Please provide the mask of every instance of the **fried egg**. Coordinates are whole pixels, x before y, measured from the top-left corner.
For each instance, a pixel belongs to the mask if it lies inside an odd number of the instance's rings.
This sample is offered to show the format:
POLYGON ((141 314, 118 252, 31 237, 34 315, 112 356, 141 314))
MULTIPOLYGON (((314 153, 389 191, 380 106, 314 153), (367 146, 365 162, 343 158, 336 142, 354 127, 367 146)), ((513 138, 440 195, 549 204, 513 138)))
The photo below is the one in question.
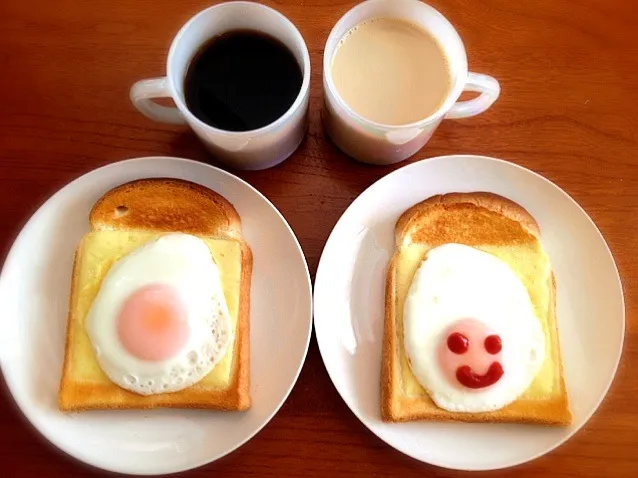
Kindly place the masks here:
POLYGON ((195 236, 179 233, 171 233, 140 246, 114 264, 107 273, 86 317, 85 326, 99 364, 110 380, 126 390, 144 395, 179 391, 194 384, 206 376, 224 356, 233 336, 231 319, 223 292, 219 271, 206 244, 195 236))
POLYGON ((545 352, 545 338, 540 321, 535 316, 532 302, 525 286, 508 264, 489 253, 462 244, 445 244, 430 250, 414 275, 404 306, 404 346, 412 372, 438 407, 453 412, 485 412, 499 409, 516 400, 530 385, 543 363, 545 352))

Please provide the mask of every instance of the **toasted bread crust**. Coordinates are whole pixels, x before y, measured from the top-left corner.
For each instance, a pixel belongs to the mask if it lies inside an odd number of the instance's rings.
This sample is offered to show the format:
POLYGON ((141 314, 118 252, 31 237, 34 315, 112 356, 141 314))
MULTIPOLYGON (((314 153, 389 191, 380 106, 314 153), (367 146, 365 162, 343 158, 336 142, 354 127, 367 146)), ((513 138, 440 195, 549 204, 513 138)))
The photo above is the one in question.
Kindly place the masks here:
POLYGON ((117 187, 107 192, 94 206, 89 216, 89 220, 94 230, 142 230, 163 232, 176 231, 197 235, 213 237, 230 237, 239 236, 241 232, 240 218, 232 204, 219 194, 197 184, 172 178, 159 178, 136 180, 117 187))
POLYGON ((396 313, 396 296, 395 292, 396 282, 396 263, 399 257, 398 249, 393 255, 388 268, 385 292, 385 311, 384 330, 382 346, 381 381, 381 416, 382 420, 387 422, 400 421, 402 414, 395 411, 400 397, 398 363, 398 357, 396 357, 395 350, 397 346, 396 313))
POLYGON ((113 383, 88 383, 76 381, 70 369, 70 352, 74 342, 74 321, 81 319, 73 315, 74 305, 77 301, 79 292, 78 269, 84 248, 82 240, 78 247, 74 261, 64 362, 58 400, 60 411, 75 411, 113 409, 191 408, 241 411, 249 408, 251 404, 249 389, 250 355, 250 287, 253 260, 251 250, 241 236, 240 219, 233 206, 226 199, 202 186, 184 181, 169 179, 148 179, 125 184, 106 193, 96 204, 90 214, 90 222, 95 230, 151 230, 159 233, 176 231, 237 241, 241 248, 241 275, 238 313, 230 385, 225 389, 207 388, 197 384, 177 392, 144 396, 125 390, 113 383), (185 213, 184 220, 178 223, 179 227, 173 227, 170 203, 177 205, 177 210, 185 213), (113 211, 120 205, 125 205, 127 209, 125 216, 114 217, 113 211), (142 211, 144 207, 152 207, 154 212, 148 215, 142 211), (196 213, 190 214, 188 204, 193 208, 202 208, 196 213), (161 197, 159 204, 153 201, 153 197, 161 197), (136 196, 137 187, 141 193, 136 196))
POLYGON ((441 237, 453 233, 458 241, 468 245, 483 244, 505 244, 515 241, 527 240, 536 241, 540 236, 540 229, 534 218, 523 207, 508 199, 490 192, 477 192, 475 193, 453 193, 433 196, 413 206, 404 212, 399 219, 395 228, 396 242, 398 246, 407 241, 414 243, 427 243, 431 244, 441 242, 441 237), (509 229, 492 230, 486 226, 486 216, 504 216, 511 221, 509 229), (450 214, 456 214, 464 217, 464 229, 459 230, 458 220, 454 222, 450 231, 446 220, 450 214), (432 221, 434 213, 438 216, 434 224, 430 224, 425 228, 421 228, 424 220, 432 221), (521 236, 521 227, 532 237, 526 238, 521 236))
MULTIPOLYGON (((471 227, 477 227, 470 215, 479 215, 484 222, 492 214, 498 214, 510 220, 513 224, 506 223, 507 234, 520 243, 532 240, 539 241, 540 231, 535 219, 522 207, 506 198, 490 193, 456 193, 434 196, 408 209, 398 220, 395 229, 396 250, 389 265, 386 282, 384 333, 382 351, 381 380, 381 419, 388 422, 398 422, 418 420, 455 421, 495 423, 500 422, 532 423, 547 425, 567 425, 572 423, 557 332, 553 346, 558 350, 560 376, 559 381, 560 392, 557 396, 540 401, 520 399, 497 411, 478 413, 453 413, 437 407, 429 397, 408 397, 402 392, 398 350, 403 344, 398 336, 396 318, 396 268, 400 255, 400 246, 412 243, 436 245, 448 242, 460 242, 469 245, 490 243, 501 244, 502 238, 493 238, 489 229, 478 231, 473 238, 463 231, 447 230, 444 218, 436 217, 433 228, 429 222, 433 215, 439 216, 454 211, 466 219, 471 227), (427 222, 430 230, 419 229, 427 222), (437 219, 444 223, 437 225, 437 219)), ((555 318, 556 304, 556 283, 553 272, 549 277, 551 294, 549 315, 555 318)))

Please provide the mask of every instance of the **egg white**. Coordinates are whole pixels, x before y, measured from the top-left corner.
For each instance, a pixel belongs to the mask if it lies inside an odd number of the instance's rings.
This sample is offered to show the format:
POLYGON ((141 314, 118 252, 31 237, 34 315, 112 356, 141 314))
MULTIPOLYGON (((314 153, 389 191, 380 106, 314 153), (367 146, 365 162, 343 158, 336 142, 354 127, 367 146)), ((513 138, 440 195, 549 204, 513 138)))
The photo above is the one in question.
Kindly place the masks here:
POLYGON ((143 395, 177 391, 188 387, 205 377, 224 356, 233 336, 232 324, 223 291, 219 271, 206 244, 195 236, 179 233, 171 233, 140 246, 113 265, 106 275, 86 318, 85 327, 101 367, 111 381, 125 389, 143 395), (130 354, 119 340, 117 330, 117 318, 127 298, 139 289, 153 283, 162 283, 174 287, 185 305, 190 333, 185 347, 173 358, 162 361, 145 361, 130 354))
POLYGON ((416 271, 404 305, 404 346, 414 376, 440 408, 454 412, 485 412, 499 409, 516 400, 530 385, 543 363, 545 352, 545 338, 541 324, 534 314, 533 306, 527 289, 509 265, 491 254, 460 244, 445 244, 429 251, 426 258, 416 271), (505 373, 496 383, 483 389, 471 390, 448 381, 438 364, 438 349, 449 326, 460 318, 476 318, 501 336, 502 342, 502 363, 505 373))

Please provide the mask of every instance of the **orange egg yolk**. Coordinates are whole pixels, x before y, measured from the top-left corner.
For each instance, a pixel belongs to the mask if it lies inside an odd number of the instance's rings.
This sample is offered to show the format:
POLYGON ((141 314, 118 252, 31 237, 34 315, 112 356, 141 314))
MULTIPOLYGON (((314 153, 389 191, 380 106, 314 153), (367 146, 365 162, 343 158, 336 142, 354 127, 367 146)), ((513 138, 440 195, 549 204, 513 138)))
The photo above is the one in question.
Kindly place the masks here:
POLYGON ((126 350, 132 355, 140 359, 150 361, 159 361, 172 358, 185 346, 189 335, 189 329, 185 304, 174 287, 164 284, 152 284, 139 289, 128 297, 122 308, 117 320, 117 330, 119 339, 126 350))

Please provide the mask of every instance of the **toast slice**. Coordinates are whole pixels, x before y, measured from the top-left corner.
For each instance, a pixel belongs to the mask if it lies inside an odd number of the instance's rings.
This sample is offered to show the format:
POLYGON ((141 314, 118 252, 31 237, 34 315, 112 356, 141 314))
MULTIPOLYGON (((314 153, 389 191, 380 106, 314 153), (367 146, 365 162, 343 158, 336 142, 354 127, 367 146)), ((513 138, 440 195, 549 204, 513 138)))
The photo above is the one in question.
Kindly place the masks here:
POLYGON ((434 196, 408 209, 398 220, 395 230, 396 248, 387 273, 381 376, 381 416, 384 421, 393 422, 419 420, 451 420, 471 422, 503 422, 534 423, 548 425, 566 425, 572 422, 564 376, 555 314, 556 286, 551 265, 540 240, 540 230, 534 218, 521 206, 503 197, 491 193, 477 192, 473 193, 454 193, 434 196), (470 413, 450 412, 436 406, 426 391, 417 381, 410 368, 403 345, 403 306, 413 277, 420 264, 426 259, 429 250, 446 243, 460 243, 492 254, 509 264, 525 285, 530 295, 536 316, 541 323, 545 335, 546 353, 544 362, 529 388, 517 400, 503 408, 492 412, 470 413))
POLYGON ((159 407, 186 408, 204 408, 226 410, 247 410, 250 406, 249 383, 249 311, 252 253, 241 234, 240 217, 230 202, 215 192, 196 184, 180 180, 163 179, 143 179, 122 185, 106 193, 94 206, 89 217, 92 230, 84 236, 75 254, 67 329, 65 356, 59 393, 59 408, 64 411, 77 411, 95 409, 147 409, 159 407), (139 246, 169 232, 182 232, 197 236, 206 243, 219 269, 224 293, 235 332, 233 343, 229 345, 226 355, 207 376, 192 386, 177 392, 143 396, 128 391, 111 382, 99 366, 84 326, 84 320, 103 279, 112 264, 139 246))

